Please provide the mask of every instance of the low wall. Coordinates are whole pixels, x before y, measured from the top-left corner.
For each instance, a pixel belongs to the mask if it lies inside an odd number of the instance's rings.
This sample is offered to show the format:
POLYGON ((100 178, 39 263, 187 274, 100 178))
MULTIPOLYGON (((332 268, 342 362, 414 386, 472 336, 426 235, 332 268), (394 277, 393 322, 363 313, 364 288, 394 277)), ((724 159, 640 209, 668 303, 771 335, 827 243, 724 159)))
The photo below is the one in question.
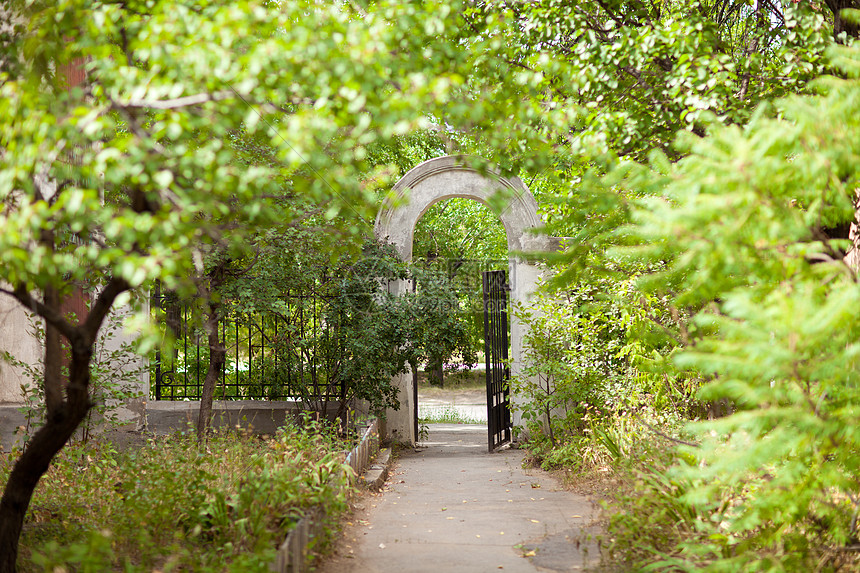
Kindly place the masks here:
MULTIPOLYGON (((213 427, 240 427, 258 434, 273 434, 289 419, 298 415, 302 410, 301 403, 296 401, 213 401, 213 427)), ((138 434, 142 433, 163 434, 195 428, 200 401, 149 401, 144 404, 142 417, 125 426, 110 430, 122 441, 122 434, 138 434)), ((15 429, 26 425, 26 416, 18 410, 21 404, 0 404, 0 450, 10 451, 19 439, 15 429)), ((339 403, 331 403, 328 407, 327 416, 333 419, 339 407, 339 403)))
MULTIPOLYGON (((296 401, 213 401, 213 427, 240 427, 261 434, 272 434, 290 418, 298 415, 301 410, 301 403, 296 401)), ((146 404, 143 430, 151 433, 162 434, 195 426, 199 409, 199 401, 151 401, 146 404)), ((334 406, 330 410, 332 416, 338 407, 334 406)))

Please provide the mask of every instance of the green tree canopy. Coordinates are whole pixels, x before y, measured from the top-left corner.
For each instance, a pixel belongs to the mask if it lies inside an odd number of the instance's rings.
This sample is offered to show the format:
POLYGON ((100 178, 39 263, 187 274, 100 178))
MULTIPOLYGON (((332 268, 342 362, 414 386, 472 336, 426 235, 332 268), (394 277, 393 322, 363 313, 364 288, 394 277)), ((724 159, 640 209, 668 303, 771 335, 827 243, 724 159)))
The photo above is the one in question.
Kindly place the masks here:
POLYGON ((90 407, 89 376, 93 344, 105 316, 119 295, 160 280, 166 288, 188 293, 205 270, 205 257, 215 249, 234 259, 248 253, 248 239, 264 229, 296 220, 308 212, 296 200, 315 209, 327 220, 342 219, 348 232, 361 232, 360 219, 372 220, 379 188, 388 183, 388 168, 369 169, 368 147, 428 126, 435 116, 463 131, 484 131, 491 161, 504 157, 509 172, 545 159, 512 151, 545 149, 544 125, 567 121, 563 114, 545 114, 525 82, 507 84, 474 73, 482 67, 501 68, 503 62, 490 48, 495 39, 463 36, 462 6, 455 2, 380 2, 362 8, 360 3, 159 1, 101 2, 62 0, 58 2, 15 2, 7 8, 18 26, 0 41, 0 278, 3 292, 46 319, 46 423, 17 462, 0 503, 0 571, 14 571, 18 534, 34 486, 90 407), (96 290, 90 314, 72 322, 60 312, 63 298, 80 286, 96 290), (60 378, 61 337, 72 349, 69 384, 63 389, 60 378), (85 81, 73 81, 80 70, 85 81))
POLYGON ((821 228, 856 221, 860 127, 856 107, 860 101, 860 49, 832 47, 828 55, 844 78, 824 77, 814 83, 819 95, 783 99, 761 109, 745 127, 714 127, 707 138, 684 137, 679 144, 686 157, 675 164, 656 151, 647 166, 627 164, 610 180, 640 195, 631 205, 632 223, 614 233, 622 245, 610 251, 610 257, 645 262, 650 270, 638 281, 641 289, 669 297, 677 308, 687 308, 693 316, 682 331, 686 343, 675 352, 674 363, 678 370, 700 373, 709 380, 699 392, 703 400, 730 400, 736 411, 729 416, 691 427, 702 444, 684 449, 668 476, 685 493, 677 498, 684 514, 680 528, 689 534, 663 539, 662 558, 648 558, 662 565, 684 568, 797 570, 809 567, 839 567, 842 549, 857 542, 859 436, 855 424, 860 402, 857 387, 860 321, 853 305, 859 295, 856 269, 842 259, 852 242, 828 237, 821 228))

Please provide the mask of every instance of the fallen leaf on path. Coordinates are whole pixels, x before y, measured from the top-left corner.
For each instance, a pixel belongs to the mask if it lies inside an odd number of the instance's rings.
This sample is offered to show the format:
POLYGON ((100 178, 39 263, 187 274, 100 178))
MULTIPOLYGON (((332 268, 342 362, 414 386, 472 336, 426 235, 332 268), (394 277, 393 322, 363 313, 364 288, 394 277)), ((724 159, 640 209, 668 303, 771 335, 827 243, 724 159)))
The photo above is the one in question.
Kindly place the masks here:
POLYGON ((539 520, 531 519, 530 521, 534 523, 540 523, 540 521, 539 520))
POLYGON ((528 557, 535 556, 536 552, 535 550, 528 550, 530 551, 526 551, 523 553, 523 557, 528 557))

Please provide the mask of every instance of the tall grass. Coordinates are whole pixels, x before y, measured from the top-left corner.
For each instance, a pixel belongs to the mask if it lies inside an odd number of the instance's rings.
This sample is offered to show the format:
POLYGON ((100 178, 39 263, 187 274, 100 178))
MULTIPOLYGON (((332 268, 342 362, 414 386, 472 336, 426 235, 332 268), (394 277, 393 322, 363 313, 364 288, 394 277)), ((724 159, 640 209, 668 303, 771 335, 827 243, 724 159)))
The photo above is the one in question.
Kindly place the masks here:
MULTIPOLYGON (((306 427, 286 426, 273 437, 263 439, 235 432, 215 433, 201 449, 193 437, 179 434, 151 439, 143 446, 119 452, 110 442, 71 446, 60 455, 37 488, 23 532, 19 562, 21 571, 232 571, 268 571, 278 545, 300 517, 313 506, 324 506, 330 531, 338 514, 347 508, 351 471, 342 463, 345 446, 327 427, 312 423, 306 427)), ((5 479, 11 466, 11 456, 0 466, 0 479, 5 479)))

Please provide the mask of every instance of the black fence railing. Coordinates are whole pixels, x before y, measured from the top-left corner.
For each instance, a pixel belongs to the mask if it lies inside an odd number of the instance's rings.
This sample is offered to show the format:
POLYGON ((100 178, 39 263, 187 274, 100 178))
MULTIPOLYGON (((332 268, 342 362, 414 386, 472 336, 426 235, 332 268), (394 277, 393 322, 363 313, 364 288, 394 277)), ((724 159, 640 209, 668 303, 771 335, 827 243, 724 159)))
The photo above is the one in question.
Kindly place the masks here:
MULTIPOLYGON (((243 310, 233 301, 222 301, 223 312, 219 322, 220 341, 226 350, 226 359, 214 397, 226 400, 259 399, 335 400, 342 398, 345 392, 339 373, 343 359, 343 341, 340 335, 338 311, 329 299, 315 295, 288 295, 269 303, 265 312, 243 310)), ((171 351, 157 350, 152 366, 152 400, 199 400, 209 361, 209 350, 206 332, 192 306, 194 302, 177 300, 172 294, 156 291, 151 304, 156 320, 164 321, 176 340, 171 351)))

